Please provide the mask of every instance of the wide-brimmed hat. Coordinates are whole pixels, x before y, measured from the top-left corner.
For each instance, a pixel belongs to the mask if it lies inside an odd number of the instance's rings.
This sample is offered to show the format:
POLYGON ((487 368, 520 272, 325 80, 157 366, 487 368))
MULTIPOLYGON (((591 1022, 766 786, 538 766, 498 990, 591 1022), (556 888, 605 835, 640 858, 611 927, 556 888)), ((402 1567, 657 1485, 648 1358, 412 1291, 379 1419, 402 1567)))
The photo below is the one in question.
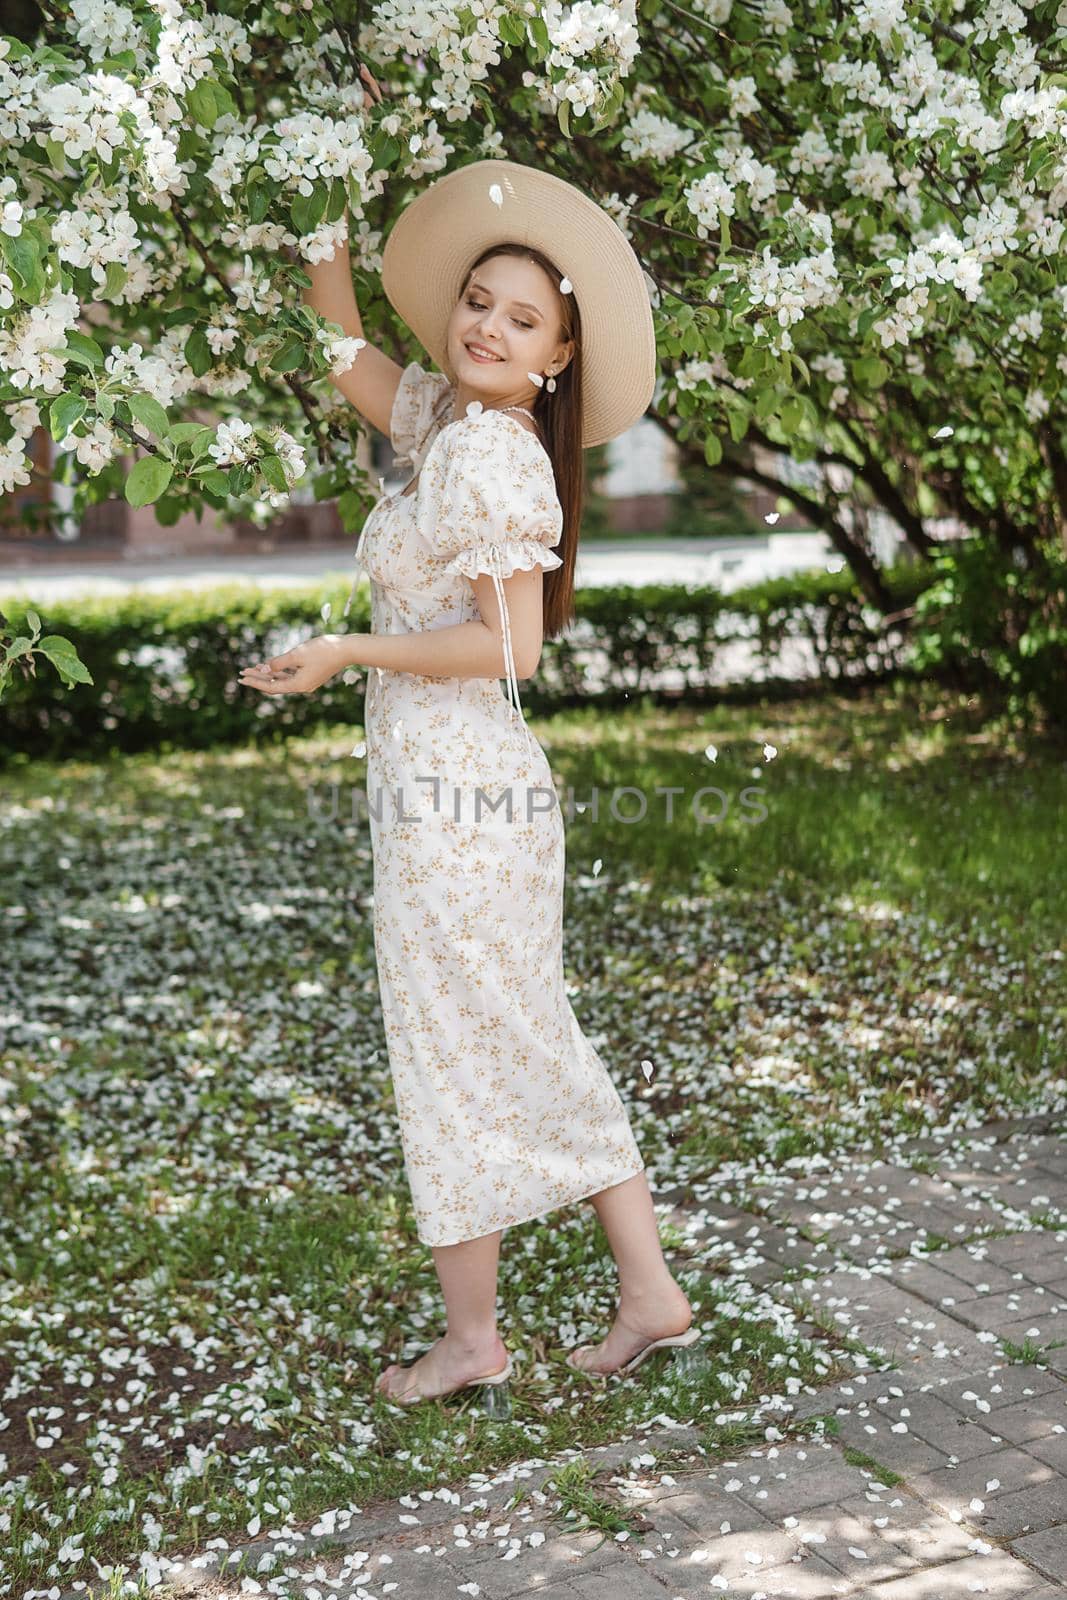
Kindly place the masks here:
POLYGON ((383 251, 382 284, 390 303, 452 384, 458 381, 447 354, 446 329, 471 265, 488 246, 508 242, 537 247, 571 283, 582 323, 583 449, 602 443, 626 431, 645 413, 652 399, 656 378, 656 344, 648 281, 631 244, 610 214, 572 184, 539 169, 497 157, 478 161, 440 177, 406 206, 391 230, 383 251))

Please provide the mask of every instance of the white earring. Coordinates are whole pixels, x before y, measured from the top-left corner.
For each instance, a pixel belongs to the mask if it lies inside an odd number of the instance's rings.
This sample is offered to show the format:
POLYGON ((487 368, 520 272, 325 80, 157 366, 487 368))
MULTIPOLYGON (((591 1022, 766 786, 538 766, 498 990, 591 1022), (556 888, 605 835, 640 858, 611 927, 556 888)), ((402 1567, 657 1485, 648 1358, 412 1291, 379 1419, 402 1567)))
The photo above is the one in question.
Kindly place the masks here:
POLYGON ((554 393, 557 387, 555 377, 553 376, 549 376, 545 386, 548 393, 554 393))

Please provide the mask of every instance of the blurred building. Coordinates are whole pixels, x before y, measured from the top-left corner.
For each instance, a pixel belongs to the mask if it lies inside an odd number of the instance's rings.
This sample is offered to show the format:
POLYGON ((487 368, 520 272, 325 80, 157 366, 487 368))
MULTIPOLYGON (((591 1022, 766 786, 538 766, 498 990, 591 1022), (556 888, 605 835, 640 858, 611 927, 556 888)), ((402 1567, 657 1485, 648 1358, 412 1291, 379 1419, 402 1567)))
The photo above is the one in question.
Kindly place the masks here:
MULTIPOLYGON (((25 562, 92 553, 163 555, 270 549, 280 545, 318 545, 349 542, 332 501, 315 502, 310 485, 295 488, 288 509, 262 526, 248 519, 222 521, 218 513, 206 508, 201 520, 186 512, 171 526, 160 525, 153 507, 134 508, 118 497, 90 507, 78 528, 71 513, 72 490, 54 476, 58 449, 45 429, 38 429, 27 444, 32 483, 0 498, 0 556, 25 562), (49 531, 45 513, 51 504, 56 525, 49 531)), ((654 421, 645 417, 604 448, 605 469, 590 482, 601 498, 603 531, 657 535, 671 518, 674 497, 683 489, 674 443, 654 421)), ((804 530, 821 539, 801 512, 771 489, 742 480, 739 484, 747 526, 737 532, 764 544, 760 536, 804 530)), ((898 526, 882 512, 867 513, 863 533, 879 560, 894 560, 903 543, 898 526)), ((371 476, 390 476, 395 457, 388 439, 372 429, 358 440, 357 461, 371 476)), ((785 457, 768 457, 759 463, 783 481, 804 488, 816 487, 821 469, 814 463, 796 463, 785 457)))

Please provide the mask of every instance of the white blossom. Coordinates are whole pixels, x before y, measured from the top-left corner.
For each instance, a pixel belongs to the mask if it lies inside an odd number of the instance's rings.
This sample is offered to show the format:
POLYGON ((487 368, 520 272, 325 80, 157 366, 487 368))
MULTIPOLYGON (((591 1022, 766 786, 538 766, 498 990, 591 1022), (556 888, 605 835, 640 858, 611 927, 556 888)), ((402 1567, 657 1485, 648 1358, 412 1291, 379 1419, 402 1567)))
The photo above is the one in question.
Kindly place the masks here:
POLYGON ((1036 422, 1050 414, 1050 402, 1047 396, 1041 388, 1033 388, 1028 391, 1024 400, 1024 410, 1028 419, 1032 422, 1036 422))
POLYGON ((241 464, 249 460, 256 452, 254 445, 255 435, 251 425, 239 419, 234 419, 218 425, 216 440, 208 448, 208 452, 220 466, 241 464))
POLYGON ((688 148, 697 136, 693 130, 680 127, 669 119, 642 109, 636 113, 626 128, 621 143, 621 148, 625 154, 635 160, 667 161, 688 148))
POLYGON ((730 216, 735 212, 735 196, 732 187, 718 174, 712 171, 688 186, 684 192, 688 208, 698 219, 698 236, 707 238, 709 230, 718 230, 720 213, 730 216))
POLYGON ((121 441, 111 426, 98 418, 86 434, 80 435, 72 433, 67 435, 61 446, 64 450, 73 451, 91 475, 96 475, 108 464, 121 449, 121 441))

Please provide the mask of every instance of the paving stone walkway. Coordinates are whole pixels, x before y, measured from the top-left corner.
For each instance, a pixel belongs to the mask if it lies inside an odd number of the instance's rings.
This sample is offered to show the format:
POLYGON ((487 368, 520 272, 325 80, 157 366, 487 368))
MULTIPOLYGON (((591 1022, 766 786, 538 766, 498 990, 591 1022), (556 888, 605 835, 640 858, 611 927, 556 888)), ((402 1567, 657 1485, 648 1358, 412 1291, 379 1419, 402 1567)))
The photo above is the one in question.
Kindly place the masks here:
POLYGON ((714 1268, 717 1247, 730 1252, 731 1267, 803 1308, 813 1336, 824 1328, 887 1354, 896 1364, 781 1403, 761 1446, 710 1464, 697 1431, 660 1417, 638 1437, 574 1457, 588 1468, 587 1488, 604 1506, 607 1529, 570 1526, 551 1480, 561 1464, 516 1466, 496 1476, 328 1518, 303 1532, 269 1533, 239 1551, 206 1552, 167 1576, 166 1593, 175 1600, 254 1593, 304 1597, 308 1600, 475 1596, 498 1600, 541 1592, 553 1600, 779 1600, 862 1600, 946 1600, 984 1594, 1003 1600, 1067 1598, 1067 1144, 1061 1130, 1035 1121, 984 1130, 949 1150, 919 1142, 893 1164, 855 1162, 821 1179, 770 1176, 738 1203, 723 1199, 721 1184, 656 1197, 685 1240, 675 1260, 696 1252, 714 1268), (798 1426, 828 1417, 821 1436, 797 1437, 798 1426), (242 1555, 244 1576, 226 1574, 242 1555))

